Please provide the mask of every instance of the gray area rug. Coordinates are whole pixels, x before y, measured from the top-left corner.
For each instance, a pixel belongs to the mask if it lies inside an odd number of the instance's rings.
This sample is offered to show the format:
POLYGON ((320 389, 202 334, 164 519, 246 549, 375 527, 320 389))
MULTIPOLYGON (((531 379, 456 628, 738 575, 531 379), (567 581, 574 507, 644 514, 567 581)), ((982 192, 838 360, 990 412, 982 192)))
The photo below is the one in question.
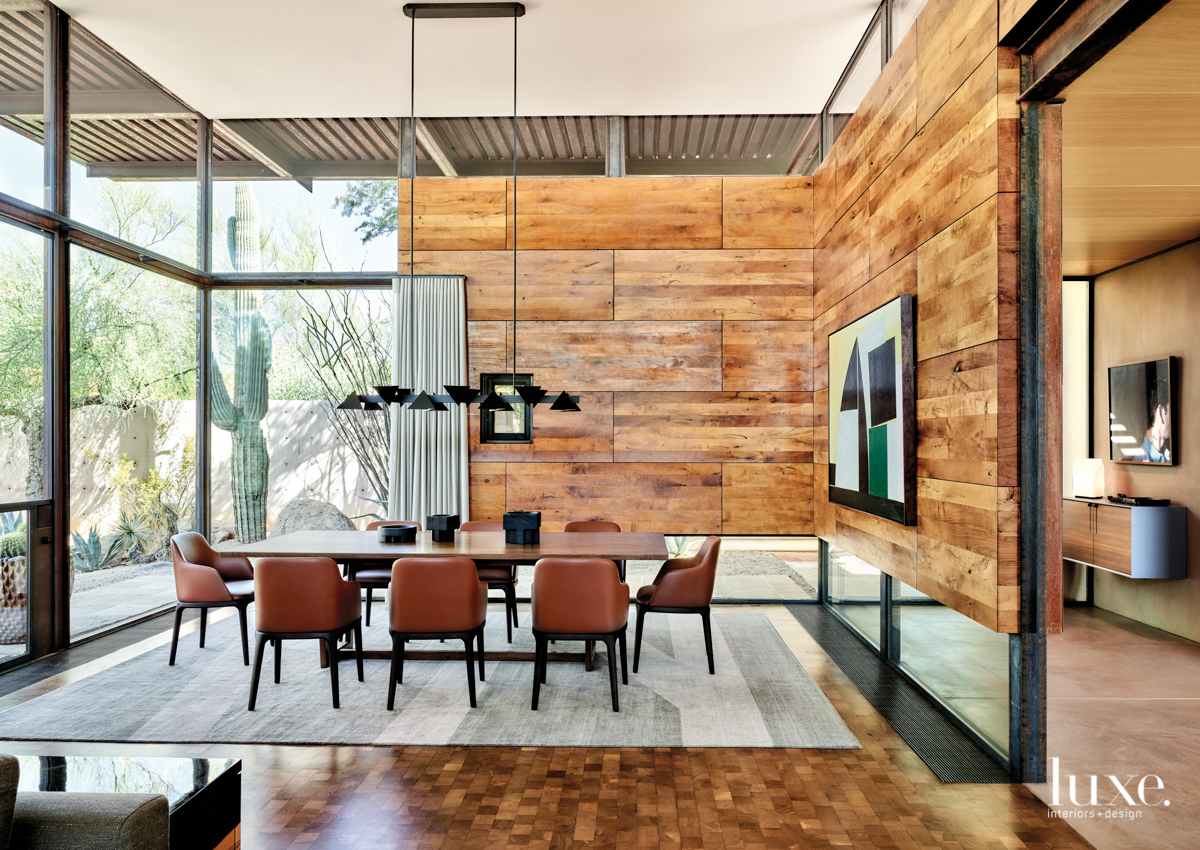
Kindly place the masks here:
MULTIPOLYGON (((487 662, 487 682, 478 684, 478 709, 469 708, 465 662, 408 661, 394 712, 386 711, 388 661, 366 660, 364 684, 357 681, 353 661, 341 663, 341 710, 332 709, 328 672, 318 667, 316 641, 285 642, 281 683, 274 685, 268 647, 255 713, 247 712, 250 670, 242 665, 235 617, 210 626, 207 649, 199 650, 194 633, 182 639, 176 666, 167 666, 168 645, 0 713, 0 739, 139 742, 423 745, 859 748, 857 741, 762 613, 716 611, 711 615, 717 675, 708 675, 700 618, 693 615, 647 615, 639 674, 632 673, 633 610, 628 634, 630 684, 620 686, 621 713, 612 713, 604 650, 598 652, 596 669, 586 673, 581 663, 551 663, 537 713, 530 709, 533 663, 487 662)), ((491 605, 485 639, 488 650, 534 648, 525 610, 511 646, 506 643, 502 607, 491 605)), ((364 633, 367 648, 389 648, 385 607, 377 604, 375 625, 364 633)), ((433 642, 409 644, 411 648, 458 648, 433 642)), ((559 642, 555 648, 578 651, 581 644, 559 642)))

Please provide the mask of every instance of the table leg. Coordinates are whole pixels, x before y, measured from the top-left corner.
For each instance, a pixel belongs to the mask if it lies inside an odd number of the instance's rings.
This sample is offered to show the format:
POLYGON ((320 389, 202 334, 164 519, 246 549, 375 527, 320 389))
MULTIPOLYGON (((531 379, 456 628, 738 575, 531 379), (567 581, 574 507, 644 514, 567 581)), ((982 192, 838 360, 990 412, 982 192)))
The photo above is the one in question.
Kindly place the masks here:
POLYGON ((590 672, 593 670, 595 657, 595 641, 589 640, 585 642, 584 659, 585 671, 590 672))
POLYGON ((320 667, 324 669, 329 667, 329 655, 325 640, 319 640, 318 642, 320 649, 320 667))

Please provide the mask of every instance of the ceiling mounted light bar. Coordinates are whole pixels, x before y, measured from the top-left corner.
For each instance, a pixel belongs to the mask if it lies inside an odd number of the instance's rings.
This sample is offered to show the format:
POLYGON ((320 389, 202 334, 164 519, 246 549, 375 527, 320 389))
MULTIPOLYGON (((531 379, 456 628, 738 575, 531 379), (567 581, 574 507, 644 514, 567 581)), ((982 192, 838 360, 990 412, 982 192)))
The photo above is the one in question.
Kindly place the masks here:
POLYGON ((477 18, 501 18, 520 17, 525 14, 525 6, 521 3, 418 3, 406 4, 403 8, 404 14, 411 18, 431 19, 438 18, 444 19, 477 18))

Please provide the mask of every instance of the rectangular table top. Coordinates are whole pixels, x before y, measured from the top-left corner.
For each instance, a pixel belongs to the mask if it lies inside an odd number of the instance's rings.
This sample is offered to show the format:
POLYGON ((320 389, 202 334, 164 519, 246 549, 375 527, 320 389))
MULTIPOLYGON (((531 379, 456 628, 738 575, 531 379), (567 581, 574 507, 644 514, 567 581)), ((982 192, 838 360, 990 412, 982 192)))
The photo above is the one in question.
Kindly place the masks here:
POLYGON ((652 532, 541 532, 539 544, 508 544, 503 532, 457 532, 453 543, 432 542, 430 531, 421 531, 414 543, 380 543, 376 531, 299 531, 228 549, 228 553, 259 557, 317 556, 341 560, 365 559, 382 560, 409 557, 466 557, 478 561, 532 561, 549 557, 597 557, 615 560, 665 560, 668 556, 664 534, 652 532))

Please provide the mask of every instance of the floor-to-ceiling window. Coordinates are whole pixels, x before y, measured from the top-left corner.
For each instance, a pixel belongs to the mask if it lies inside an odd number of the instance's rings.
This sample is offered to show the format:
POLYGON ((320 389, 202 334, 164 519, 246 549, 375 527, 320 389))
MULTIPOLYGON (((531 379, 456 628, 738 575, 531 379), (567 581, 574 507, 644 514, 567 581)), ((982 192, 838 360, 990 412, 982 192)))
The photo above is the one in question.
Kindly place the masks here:
POLYGON ((44 103, 44 11, 34 8, 18 7, 0 10, 0 42, 6 48, 0 52, 0 138, 0 191, 31 204, 41 206, 44 200, 43 160, 44 154, 42 142, 44 103))

